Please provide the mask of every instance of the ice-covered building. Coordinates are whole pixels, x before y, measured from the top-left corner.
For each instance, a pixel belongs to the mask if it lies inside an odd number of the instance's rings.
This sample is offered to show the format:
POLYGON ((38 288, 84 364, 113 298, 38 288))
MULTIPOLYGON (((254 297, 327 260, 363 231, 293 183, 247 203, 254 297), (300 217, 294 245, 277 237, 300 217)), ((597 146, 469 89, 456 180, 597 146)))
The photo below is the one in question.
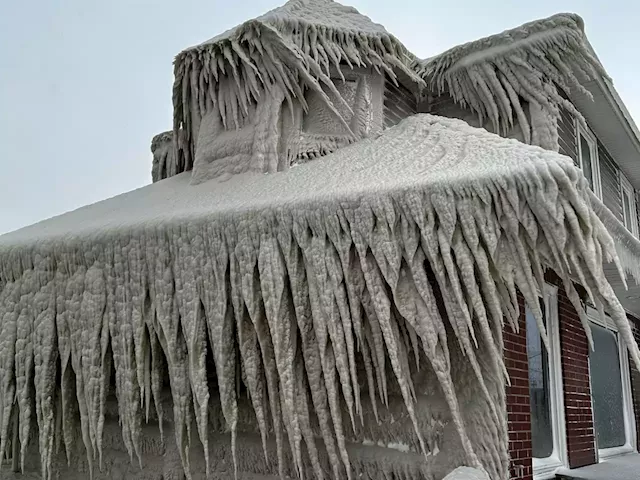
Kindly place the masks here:
POLYGON ((563 13, 420 60, 383 28, 355 10, 327 0, 292 0, 283 6, 180 53, 175 59, 174 129, 153 138, 153 184, 0 237, 0 451, 4 460, 0 478, 184 479, 191 478, 441 479, 455 470, 455 478, 551 478, 559 467, 577 467, 636 449, 634 386, 640 389, 640 353, 633 336, 640 326, 640 262, 635 192, 640 185, 640 136, 587 40, 580 17, 563 13))

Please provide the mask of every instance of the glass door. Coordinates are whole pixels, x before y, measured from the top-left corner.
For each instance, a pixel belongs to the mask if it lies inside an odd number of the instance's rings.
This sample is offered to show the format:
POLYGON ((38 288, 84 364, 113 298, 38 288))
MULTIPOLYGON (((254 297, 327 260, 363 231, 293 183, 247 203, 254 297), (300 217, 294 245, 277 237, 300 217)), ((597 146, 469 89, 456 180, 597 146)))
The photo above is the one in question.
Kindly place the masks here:
POLYGON ((635 430, 629 373, 629 367, 627 351, 620 343, 617 332, 612 321, 605 325, 600 322, 594 314, 590 311, 591 323, 591 329, 594 342, 594 350, 590 351, 589 357, 594 424, 596 441, 600 459, 606 458, 611 456, 631 452, 635 450, 634 434, 635 430))

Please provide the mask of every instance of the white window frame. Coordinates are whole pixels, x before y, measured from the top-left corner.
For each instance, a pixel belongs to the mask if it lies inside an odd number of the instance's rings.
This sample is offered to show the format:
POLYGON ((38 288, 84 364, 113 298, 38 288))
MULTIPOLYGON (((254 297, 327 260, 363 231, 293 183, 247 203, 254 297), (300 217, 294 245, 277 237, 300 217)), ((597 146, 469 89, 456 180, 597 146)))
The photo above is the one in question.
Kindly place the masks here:
POLYGON ((624 174, 620 171, 619 175, 621 190, 621 200, 623 212, 623 223, 628 230, 635 236, 638 237, 637 207, 634 188, 624 174), (622 192, 626 192, 631 202, 632 211, 630 216, 631 218, 631 225, 626 225, 626 207, 622 193, 622 192))
POLYGON ((549 284, 545 284, 543 299, 545 307, 546 323, 546 328, 551 348, 547 352, 549 372, 550 400, 550 407, 552 426, 553 450, 550 456, 543 458, 533 458, 533 472, 534 480, 546 480, 555 478, 557 470, 568 465, 567 455, 564 398, 559 331, 558 302, 557 287, 549 284))
MULTIPOLYGON (((630 376, 630 368, 628 356, 628 350, 620 338, 617 326, 611 319, 603 321, 598 312, 589 306, 587 314, 590 322, 607 329, 615 333, 618 341, 619 358, 621 374, 623 409, 626 442, 623 446, 603 449, 597 449, 599 463, 613 457, 630 453, 635 452, 637 448, 636 441, 636 428, 630 376)), ((595 421, 595 413, 592 402, 592 414, 594 418, 594 441, 597 448, 597 435, 595 421)), ((589 362, 589 368, 591 371, 591 366, 589 362)))
POLYGON ((575 124, 577 149, 578 165, 581 170, 583 170, 582 153, 582 147, 580 139, 581 134, 589 144, 591 156, 593 177, 593 190, 598 198, 602 199, 602 193, 600 167, 598 153, 597 141, 595 136, 588 127, 577 119, 576 118, 575 124))

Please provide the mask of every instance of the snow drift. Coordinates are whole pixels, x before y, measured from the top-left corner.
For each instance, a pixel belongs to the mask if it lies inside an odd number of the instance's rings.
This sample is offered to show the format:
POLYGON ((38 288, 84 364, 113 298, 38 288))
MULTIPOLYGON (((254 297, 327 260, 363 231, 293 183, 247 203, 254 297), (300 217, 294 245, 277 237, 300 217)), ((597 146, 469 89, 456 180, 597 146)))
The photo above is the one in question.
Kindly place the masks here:
POLYGON ((107 391, 113 373, 122 439, 132 458, 141 458, 142 425, 151 410, 161 422, 169 415, 160 402, 163 371, 168 373, 175 440, 185 472, 189 477, 191 428, 194 423, 208 462, 211 395, 225 419, 236 466, 239 402, 248 399, 264 446, 275 438, 279 472, 284 473, 285 451, 294 476, 352 478, 353 462, 345 439, 362 424, 362 411, 373 411, 377 420, 388 409, 390 389, 398 393, 411 431, 405 432, 428 467, 436 454, 427 437, 434 427, 423 422, 415 404, 426 389, 415 381, 421 370, 431 371, 446 404, 460 445, 458 463, 486 471, 491 478, 507 478, 508 461, 501 332, 505 321, 515 326, 519 315, 516 291, 521 292, 546 334, 537 300, 546 267, 557 272, 589 335, 589 328, 573 280, 583 285, 594 304, 611 314, 634 361, 640 366, 640 355, 624 312, 603 273, 603 261, 618 262, 614 243, 592 205, 586 179, 567 157, 470 127, 462 121, 417 114, 375 138, 366 139, 315 162, 271 175, 243 175, 190 187, 187 173, 0 237, 0 452, 9 453, 10 442, 23 465, 27 443, 35 422, 43 477, 51 477, 55 444, 72 452, 74 425, 79 424, 89 466, 100 467, 107 391))

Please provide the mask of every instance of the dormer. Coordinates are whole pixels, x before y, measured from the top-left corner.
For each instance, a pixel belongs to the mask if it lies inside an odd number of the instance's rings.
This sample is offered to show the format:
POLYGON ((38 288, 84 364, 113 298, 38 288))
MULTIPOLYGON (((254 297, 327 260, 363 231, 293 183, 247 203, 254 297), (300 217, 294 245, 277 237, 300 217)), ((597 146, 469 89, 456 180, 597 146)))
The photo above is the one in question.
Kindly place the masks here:
POLYGON ((412 68, 415 59, 395 37, 356 10, 328 0, 292 0, 286 4, 179 54, 174 63, 175 82, 173 90, 174 118, 174 159, 170 159, 158 140, 154 146, 162 159, 155 163, 172 166, 163 171, 157 169, 156 179, 193 169, 192 183, 248 172, 269 173, 285 170, 293 165, 323 156, 362 138, 380 133, 384 127, 398 122, 385 118, 385 96, 389 85, 411 95, 409 111, 416 112, 418 90, 424 83, 412 68))

